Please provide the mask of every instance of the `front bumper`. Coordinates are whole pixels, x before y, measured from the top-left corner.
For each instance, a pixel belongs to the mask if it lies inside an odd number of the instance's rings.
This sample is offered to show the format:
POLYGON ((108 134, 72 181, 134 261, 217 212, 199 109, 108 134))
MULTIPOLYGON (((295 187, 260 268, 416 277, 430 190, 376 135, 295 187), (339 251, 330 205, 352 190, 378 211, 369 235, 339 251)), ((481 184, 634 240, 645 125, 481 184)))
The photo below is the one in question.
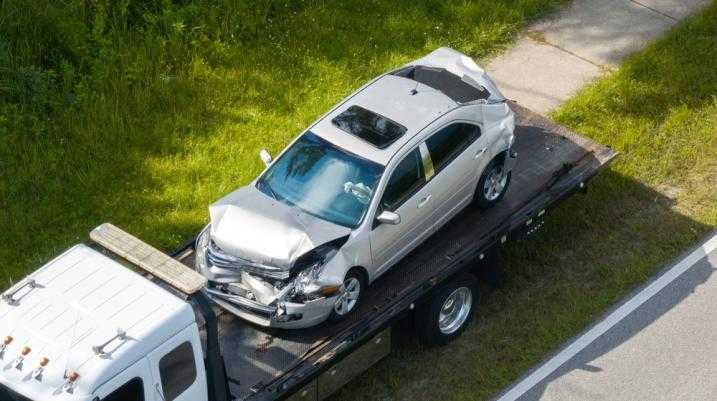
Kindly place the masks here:
POLYGON ((329 317, 333 309, 337 296, 321 298, 303 303, 299 303, 284 301, 280 302, 281 307, 274 305, 265 305, 253 300, 238 295, 226 293, 213 288, 210 285, 205 291, 210 299, 231 313, 245 320, 261 326, 291 329, 306 328, 320 324, 329 317))

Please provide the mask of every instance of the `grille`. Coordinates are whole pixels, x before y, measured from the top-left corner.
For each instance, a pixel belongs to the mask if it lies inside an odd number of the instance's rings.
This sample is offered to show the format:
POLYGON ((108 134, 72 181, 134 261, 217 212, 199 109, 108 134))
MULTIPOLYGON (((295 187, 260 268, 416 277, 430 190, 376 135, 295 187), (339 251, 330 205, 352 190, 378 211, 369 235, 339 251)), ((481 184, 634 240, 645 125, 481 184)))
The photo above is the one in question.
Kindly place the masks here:
POLYGON ((290 277, 290 272, 280 268, 258 264, 226 253, 219 248, 212 240, 207 250, 207 260, 209 264, 216 267, 241 271, 272 279, 285 280, 290 277))

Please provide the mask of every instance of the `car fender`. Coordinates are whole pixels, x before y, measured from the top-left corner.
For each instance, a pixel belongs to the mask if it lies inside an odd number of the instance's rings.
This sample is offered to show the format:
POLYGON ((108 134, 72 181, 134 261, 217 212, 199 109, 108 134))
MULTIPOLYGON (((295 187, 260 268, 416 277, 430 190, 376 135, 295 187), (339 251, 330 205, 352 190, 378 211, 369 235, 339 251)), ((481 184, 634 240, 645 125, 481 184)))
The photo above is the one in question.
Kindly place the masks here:
POLYGON ((352 266, 351 260, 343 249, 338 249, 335 255, 325 262, 321 273, 317 281, 322 285, 342 285, 345 275, 352 266))

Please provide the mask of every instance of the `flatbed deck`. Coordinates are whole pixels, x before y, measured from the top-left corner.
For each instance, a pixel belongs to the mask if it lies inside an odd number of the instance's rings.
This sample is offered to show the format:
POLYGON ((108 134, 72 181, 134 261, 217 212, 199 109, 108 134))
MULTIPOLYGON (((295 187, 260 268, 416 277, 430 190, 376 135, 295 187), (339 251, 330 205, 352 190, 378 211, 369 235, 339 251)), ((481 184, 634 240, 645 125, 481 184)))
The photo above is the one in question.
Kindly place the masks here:
MULTIPOLYGON (((546 210, 584 185, 617 155, 611 149, 576 134, 518 105, 510 104, 516 114, 515 149, 518 153, 518 160, 512 174, 512 182, 506 195, 499 204, 488 210, 466 209, 373 284, 367 291, 361 306, 348 320, 335 324, 326 323, 314 328, 298 330, 282 330, 259 327, 243 321, 228 313, 219 313, 219 333, 232 395, 238 399, 275 399, 306 384, 310 379, 349 353, 353 349, 388 325, 395 317, 444 279, 473 261, 492 246, 509 238, 518 231, 530 230, 542 217, 546 210)), ((190 265, 193 261, 192 248, 181 249, 178 254, 182 261, 190 265)))

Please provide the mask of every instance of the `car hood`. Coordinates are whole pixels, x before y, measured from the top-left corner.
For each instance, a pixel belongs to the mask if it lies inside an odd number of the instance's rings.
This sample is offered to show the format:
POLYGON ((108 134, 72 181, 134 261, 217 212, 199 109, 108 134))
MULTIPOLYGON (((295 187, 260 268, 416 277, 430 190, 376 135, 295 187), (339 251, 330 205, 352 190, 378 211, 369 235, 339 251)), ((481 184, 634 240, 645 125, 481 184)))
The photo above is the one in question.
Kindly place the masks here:
POLYGON ((222 251, 245 260, 264 265, 289 269, 298 257, 318 246, 351 233, 349 228, 329 222, 304 212, 299 208, 285 204, 270 197, 258 190, 252 184, 232 192, 209 207, 211 222, 211 238, 222 251))

